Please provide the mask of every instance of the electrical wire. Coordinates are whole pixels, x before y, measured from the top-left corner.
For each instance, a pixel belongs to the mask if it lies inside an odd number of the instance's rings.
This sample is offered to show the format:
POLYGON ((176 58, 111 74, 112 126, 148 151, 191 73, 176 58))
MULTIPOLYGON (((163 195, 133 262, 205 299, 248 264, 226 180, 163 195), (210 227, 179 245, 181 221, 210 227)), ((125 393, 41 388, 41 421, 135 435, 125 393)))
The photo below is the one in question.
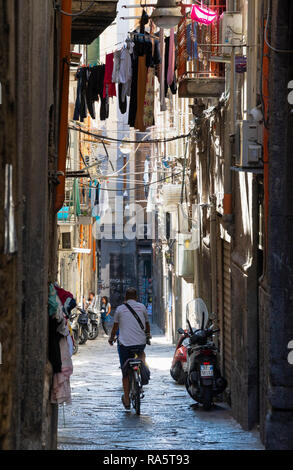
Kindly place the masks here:
MULTIPOLYGON (((88 167, 86 163, 82 153, 81 148, 79 148, 79 150, 80 156, 84 164, 86 169, 88 169, 88 167)), ((90 178, 92 182, 92 178, 90 174, 90 178)))
MULTIPOLYGON (((74 130, 96 138, 100 140, 107 141, 120 142, 124 141, 121 139, 110 137, 106 137, 102 135, 93 133, 93 132, 82 130, 84 129, 73 127, 74 126, 69 126, 69 130, 74 130)), ((183 134, 179 136, 172 137, 164 139, 153 139, 147 140, 143 143, 166 143, 181 139, 190 138, 192 134, 191 130, 188 134, 183 134)), ((134 140, 127 140, 127 143, 138 143, 138 144, 142 143, 142 141, 134 140)))
POLYGON ((66 16, 75 17, 82 15, 91 9, 96 2, 97 4, 96 0, 93 0, 90 5, 83 10, 79 11, 80 12, 73 13, 65 12, 65 11, 61 9, 61 5, 55 2, 54 9, 58 12, 66 16))
POLYGON ((114 168, 114 167, 110 159, 108 151, 104 141, 102 141, 103 146, 107 157, 108 161, 110 164, 113 171, 115 171, 114 168))
POLYGON ((183 175, 182 183, 181 194, 181 205, 183 202, 183 196, 185 181, 186 164, 187 160, 187 152, 189 140, 188 142, 188 139, 185 145, 185 154, 184 158, 183 175))
POLYGON ((269 48, 275 52, 280 53, 293 53, 293 50, 286 50, 278 49, 272 46, 268 41, 267 36, 269 19, 270 19, 271 8, 271 4, 270 0, 268 2, 267 18, 264 37, 266 43, 269 48))
MULTIPOLYGON (((270 128, 269 127, 268 119, 267 119, 264 100, 263 91, 263 76, 264 56, 264 33, 263 22, 261 25, 261 58, 260 77, 260 81, 259 85, 260 95, 261 105, 263 118, 263 122, 266 129, 270 128)), ((262 19, 264 16, 264 7, 262 4, 262 19)))
MULTIPOLYGON (((147 184, 143 183, 137 186, 132 188, 120 189, 100 188, 100 190, 102 190, 114 192, 119 192, 127 190, 128 191, 134 191, 140 189, 144 188, 142 187, 147 187, 160 182, 164 181, 168 179, 182 174, 183 172, 183 170, 175 174, 169 175, 154 182, 148 183, 147 184)), ((89 187, 89 184, 83 183, 82 182, 83 187, 89 187)))

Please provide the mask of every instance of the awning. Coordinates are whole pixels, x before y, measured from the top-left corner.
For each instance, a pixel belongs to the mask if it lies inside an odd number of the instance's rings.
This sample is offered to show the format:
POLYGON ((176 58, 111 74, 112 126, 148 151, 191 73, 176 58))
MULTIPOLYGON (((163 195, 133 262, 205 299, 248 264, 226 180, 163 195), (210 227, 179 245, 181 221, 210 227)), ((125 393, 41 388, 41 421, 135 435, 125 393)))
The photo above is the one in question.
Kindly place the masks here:
MULTIPOLYGON (((71 44, 90 44, 115 20, 117 13, 117 0, 105 0, 101 1, 97 0, 84 14, 74 17, 72 23, 72 29, 71 44)), ((78 13, 81 9, 82 4, 82 10, 84 10, 90 5, 92 0, 72 0, 72 13, 78 13)))

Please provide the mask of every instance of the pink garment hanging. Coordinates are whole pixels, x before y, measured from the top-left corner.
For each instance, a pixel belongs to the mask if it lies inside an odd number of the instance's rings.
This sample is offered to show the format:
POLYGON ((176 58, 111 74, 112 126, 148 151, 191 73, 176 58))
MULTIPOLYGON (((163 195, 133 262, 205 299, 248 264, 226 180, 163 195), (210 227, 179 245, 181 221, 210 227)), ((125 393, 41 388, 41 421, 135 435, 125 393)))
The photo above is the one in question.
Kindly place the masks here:
POLYGON ((191 13, 191 19, 200 23, 207 25, 211 24, 215 19, 217 17, 217 13, 214 11, 208 8, 201 7, 197 5, 193 5, 191 13))
POLYGON ((174 32, 174 28, 171 28, 170 31, 169 53, 168 62, 167 81, 167 83, 170 87, 174 79, 175 61, 175 49, 174 32))
POLYGON ((116 90, 115 83, 112 82, 112 78, 114 62, 114 53, 111 53, 106 55, 105 69, 104 82, 103 94, 103 98, 106 98, 107 90, 108 88, 108 97, 111 97, 116 96, 116 90))
POLYGON ((165 92, 165 50, 164 33, 164 29, 160 28, 159 36, 160 46, 160 53, 161 57, 160 72, 160 111, 166 111, 167 107, 166 105, 165 92))
POLYGON ((61 356, 62 368, 61 373, 55 373, 53 376, 53 383, 51 391, 51 403, 58 404, 66 403, 69 404, 71 403, 71 398, 70 377, 73 372, 73 366, 70 354, 69 346, 66 337, 62 337, 60 340, 60 352, 61 356))

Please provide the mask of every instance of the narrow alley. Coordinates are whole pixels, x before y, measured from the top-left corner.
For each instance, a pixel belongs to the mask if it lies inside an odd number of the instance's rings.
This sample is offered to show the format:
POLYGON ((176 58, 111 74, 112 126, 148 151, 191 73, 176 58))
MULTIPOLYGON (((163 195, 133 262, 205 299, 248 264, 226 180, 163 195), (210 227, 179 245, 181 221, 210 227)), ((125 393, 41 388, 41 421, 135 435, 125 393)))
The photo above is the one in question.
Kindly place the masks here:
POLYGON ((50 450, 63 458, 77 450, 115 451, 186 450, 293 450, 293 181, 293 0, 159 0, 148 2, 129 0, 0 0, 0 443, 0 451, 50 450), (143 357, 144 347, 152 375, 139 411, 141 384, 138 371, 145 372, 144 366, 131 362, 130 371, 123 367, 134 353, 143 357), (131 394, 137 413, 128 410, 129 377, 133 378, 131 394), (123 380, 115 341, 118 334, 123 380))
POLYGON ((64 450, 123 450, 127 449, 138 450, 256 450, 263 449, 257 431, 245 432, 231 416, 230 408, 224 403, 217 403, 212 411, 208 412, 197 406, 188 395, 184 386, 177 385, 172 379, 169 372, 174 347, 166 342, 166 339, 154 325, 152 330, 157 334, 153 335, 152 345, 146 348, 147 361, 151 370, 151 383, 144 387, 145 396, 142 402, 141 416, 137 416, 133 410, 129 413, 124 410, 121 402, 122 386, 116 346, 110 347, 106 338, 100 337, 94 341, 88 341, 85 346, 81 346, 77 355, 73 357, 74 371, 72 378, 72 405, 64 405, 59 408, 58 448, 64 450))

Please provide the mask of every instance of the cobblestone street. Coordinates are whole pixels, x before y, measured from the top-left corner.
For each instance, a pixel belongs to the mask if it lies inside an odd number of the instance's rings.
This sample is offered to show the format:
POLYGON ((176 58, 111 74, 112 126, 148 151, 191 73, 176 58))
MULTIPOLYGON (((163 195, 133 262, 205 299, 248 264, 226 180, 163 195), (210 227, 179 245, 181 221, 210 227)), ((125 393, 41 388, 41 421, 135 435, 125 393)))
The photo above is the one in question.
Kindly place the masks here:
POLYGON ((125 449, 166 450, 178 449, 185 450, 218 450, 231 449, 235 450, 262 449, 257 432, 245 432, 232 418, 228 407, 224 404, 219 404, 209 413, 196 406, 187 393, 184 386, 177 385, 170 376, 169 371, 174 347, 166 342, 165 338, 153 327, 157 334, 153 336, 152 345, 146 348, 147 361, 151 369, 151 382, 145 389, 145 397, 142 402, 141 416, 137 416, 134 412, 125 412, 121 402, 122 386, 116 346, 112 348, 107 344, 107 338, 99 337, 94 341, 88 341, 85 346, 80 346, 77 355, 73 356, 74 372, 71 380, 72 390, 72 404, 59 409, 58 447, 65 450, 88 449, 121 450, 125 449))

